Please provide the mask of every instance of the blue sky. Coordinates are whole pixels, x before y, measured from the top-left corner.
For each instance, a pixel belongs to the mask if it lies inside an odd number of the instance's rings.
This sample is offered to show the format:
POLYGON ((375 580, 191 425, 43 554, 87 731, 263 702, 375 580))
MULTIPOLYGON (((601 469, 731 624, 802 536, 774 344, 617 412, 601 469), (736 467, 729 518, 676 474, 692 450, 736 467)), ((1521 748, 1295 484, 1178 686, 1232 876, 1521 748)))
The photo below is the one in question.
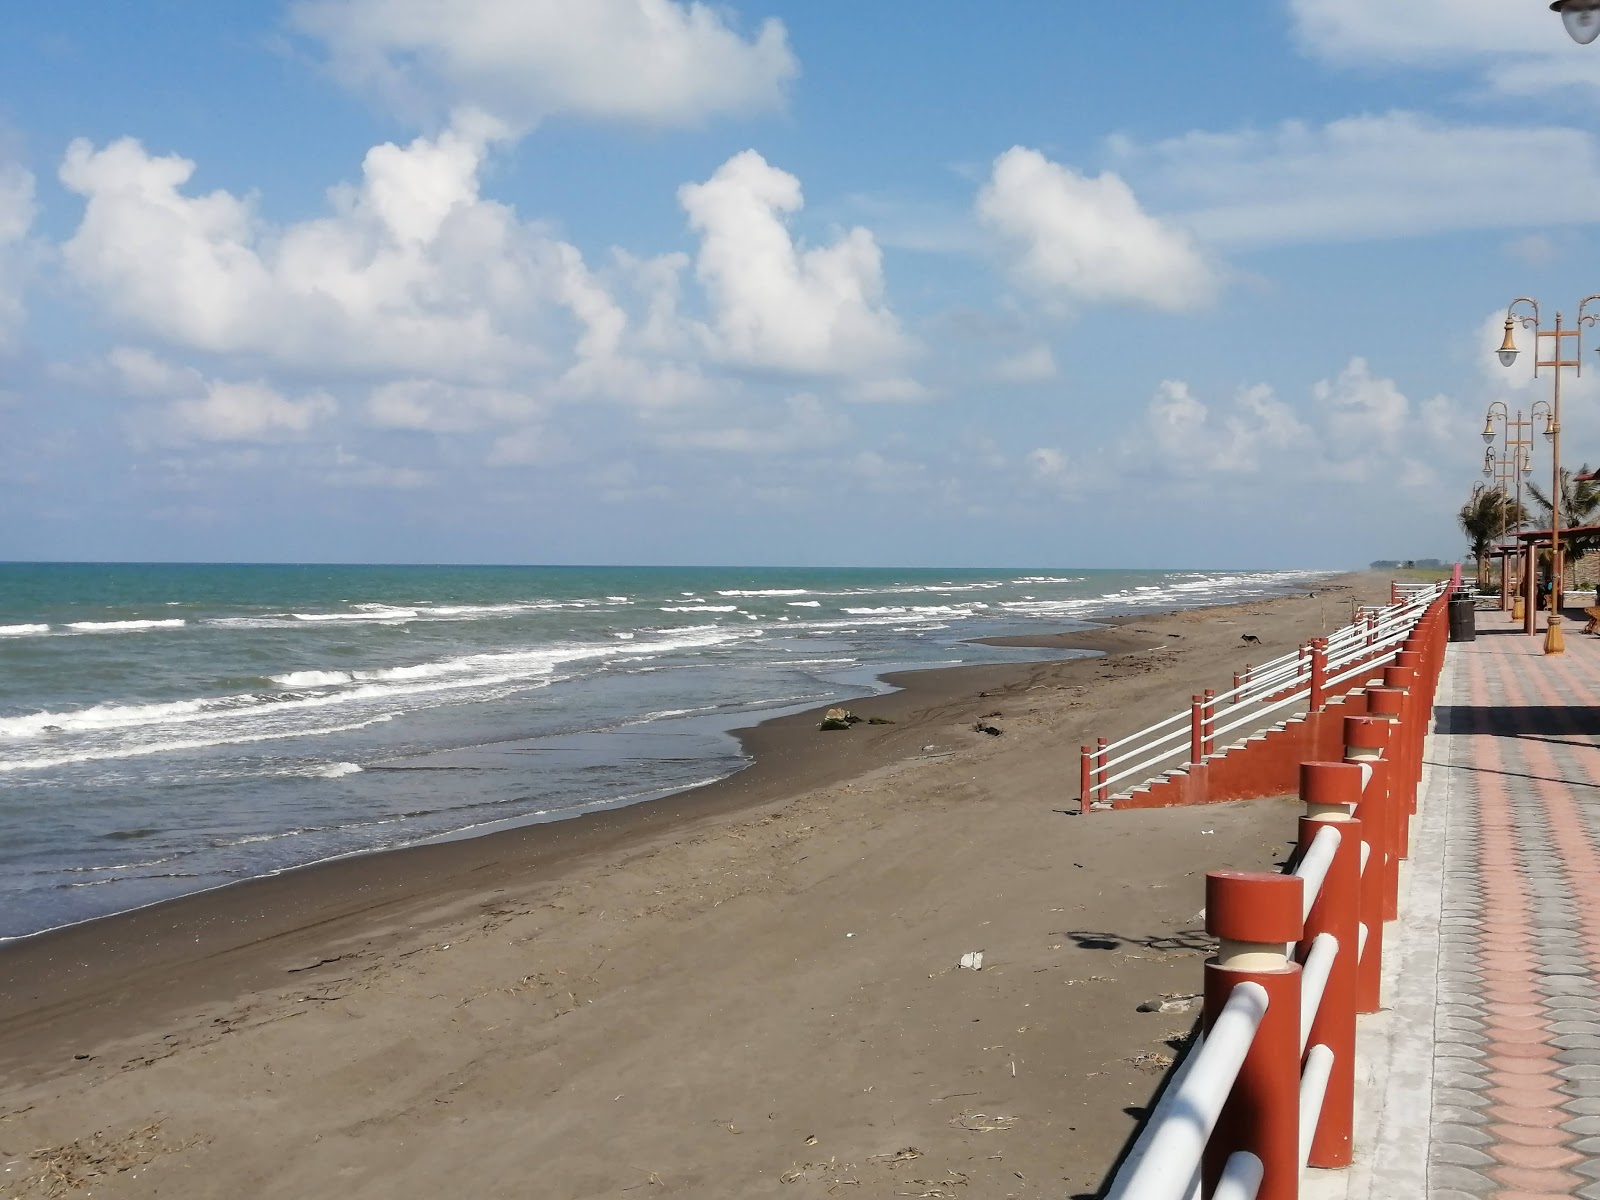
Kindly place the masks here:
MULTIPOLYGON (((1600 46, 1576 47, 1539 0, 1247 0, 1224 10, 1173 0, 1142 4, 685 4, 670 0, 311 0, 283 5, 151 3, 18 7, 0 51, 0 558, 1146 566, 1340 566, 1390 556, 1456 555, 1453 514, 1479 475, 1482 413, 1492 399, 1527 408, 1549 384, 1492 362, 1505 303, 1525 293, 1568 315, 1591 290, 1600 160, 1589 117, 1600 86, 1600 46)), ((1568 461, 1600 460, 1599 363, 1564 392, 1568 461)))

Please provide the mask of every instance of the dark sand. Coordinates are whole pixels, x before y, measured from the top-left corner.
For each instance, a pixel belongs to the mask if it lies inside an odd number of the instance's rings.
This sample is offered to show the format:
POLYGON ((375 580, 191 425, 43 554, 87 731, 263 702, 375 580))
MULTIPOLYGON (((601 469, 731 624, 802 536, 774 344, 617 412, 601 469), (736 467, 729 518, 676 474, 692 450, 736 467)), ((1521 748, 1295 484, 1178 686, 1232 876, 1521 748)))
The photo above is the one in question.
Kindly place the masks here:
POLYGON ((632 809, 323 865, 0 946, 0 1196, 512 1196, 1015 1195, 1092 1193, 1130 1131, 1190 1015, 1135 1012, 1141 1000, 1198 989, 1204 870, 1272 864, 1293 832, 1293 807, 1277 801, 1075 817, 1077 745, 1099 733, 1114 738, 1181 707, 1189 694, 1347 621, 1351 600, 1386 597, 1387 578, 1357 575, 1315 595, 1128 620, 1098 632, 1016 642, 1107 651, 1108 657, 917 672, 893 678, 904 690, 851 705, 895 723, 820 734, 814 713, 777 719, 740 734, 755 765, 718 784, 632 809), (986 951, 981 973, 955 969, 962 952, 986 951), (971 729, 985 715, 1001 737, 971 729))

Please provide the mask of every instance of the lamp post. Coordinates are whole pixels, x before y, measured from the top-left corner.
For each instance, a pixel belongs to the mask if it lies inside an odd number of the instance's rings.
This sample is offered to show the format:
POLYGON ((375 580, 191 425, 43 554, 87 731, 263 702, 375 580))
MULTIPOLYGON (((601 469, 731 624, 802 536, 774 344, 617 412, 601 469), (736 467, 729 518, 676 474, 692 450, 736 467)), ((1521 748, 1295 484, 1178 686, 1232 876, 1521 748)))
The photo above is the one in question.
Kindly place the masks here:
MULTIPOLYGON (((1551 533, 1551 587, 1544 653, 1551 656, 1564 653, 1559 604, 1563 589, 1560 537, 1561 480, 1560 475, 1560 404, 1562 369, 1572 367, 1581 375, 1581 331, 1584 325, 1600 324, 1600 315, 1586 313, 1591 302, 1600 301, 1600 295, 1589 295, 1579 303, 1574 329, 1563 329, 1562 314, 1557 312, 1553 330, 1541 329, 1539 305, 1535 299, 1520 296, 1508 305, 1502 345, 1497 352, 1501 365, 1511 367, 1519 353, 1514 340, 1515 324, 1535 330, 1535 378, 1540 367, 1552 367, 1554 376, 1550 416, 1544 432, 1552 444, 1551 533), (1564 341, 1567 337, 1576 340, 1575 358, 1564 359, 1564 341), (1553 343, 1550 358, 1544 358, 1546 339, 1553 343), (1531 310, 1531 316, 1517 311, 1522 305, 1531 310)), ((1584 3, 1586 12, 1600 8, 1600 0, 1566 0, 1573 4, 1584 3)))
POLYGON ((1600 36, 1600 0, 1555 0, 1550 5, 1551 10, 1560 14, 1567 31, 1574 41, 1584 45, 1590 44, 1600 36))
MULTIPOLYGON (((1523 515, 1521 501, 1522 479, 1532 471, 1531 457, 1532 437, 1525 434, 1533 425, 1533 419, 1543 414, 1547 427, 1550 421, 1550 408, 1547 402, 1539 400, 1534 403, 1526 420, 1519 408, 1513 420, 1507 405, 1501 401, 1494 401, 1488 406, 1482 438, 1492 449, 1485 456, 1484 474, 1495 478, 1504 497, 1506 482, 1515 482, 1514 510, 1517 519, 1512 533, 1521 532, 1523 515), (1497 416, 1502 426, 1503 452, 1495 457, 1492 448, 1495 437, 1494 425, 1497 416)), ((1508 587, 1510 570, 1509 556, 1501 546, 1501 609, 1513 611, 1512 621, 1524 619, 1518 605, 1511 604, 1508 587)), ((1502 528, 1500 537, 1503 544, 1508 531, 1504 526, 1505 512, 1502 508, 1502 528)))

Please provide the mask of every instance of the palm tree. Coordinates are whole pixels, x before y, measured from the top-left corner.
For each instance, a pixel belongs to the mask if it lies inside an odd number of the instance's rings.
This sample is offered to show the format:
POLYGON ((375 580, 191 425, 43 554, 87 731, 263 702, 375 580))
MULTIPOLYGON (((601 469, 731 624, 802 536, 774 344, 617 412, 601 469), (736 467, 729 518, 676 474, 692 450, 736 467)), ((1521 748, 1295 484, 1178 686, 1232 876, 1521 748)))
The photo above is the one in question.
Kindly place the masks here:
MULTIPOLYGON (((1592 524, 1600 514, 1600 482, 1582 477, 1592 474, 1590 466, 1585 462, 1576 473, 1564 468, 1561 472, 1561 520, 1563 529, 1592 524)), ((1600 548, 1600 537, 1589 535, 1568 538, 1563 534, 1563 560, 1573 564, 1586 553, 1600 548)), ((1531 481, 1526 487, 1534 501, 1534 514, 1545 529, 1550 527, 1552 512, 1549 494, 1531 481)))
POLYGON ((1501 489, 1485 489, 1481 484, 1475 486, 1469 499, 1458 512, 1458 523, 1466 535, 1477 566, 1477 583, 1480 590, 1487 588, 1486 558, 1490 547, 1504 534, 1527 522, 1527 512, 1501 489))

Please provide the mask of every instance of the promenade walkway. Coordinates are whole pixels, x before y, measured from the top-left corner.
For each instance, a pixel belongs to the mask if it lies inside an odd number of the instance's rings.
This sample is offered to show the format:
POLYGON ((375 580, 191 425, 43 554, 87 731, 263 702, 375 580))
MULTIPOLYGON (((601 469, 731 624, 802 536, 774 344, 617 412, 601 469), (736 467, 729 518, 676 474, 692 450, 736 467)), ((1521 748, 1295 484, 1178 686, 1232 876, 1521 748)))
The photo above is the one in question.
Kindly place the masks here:
POLYGON ((1541 639, 1525 637, 1497 612, 1479 612, 1477 641, 1451 645, 1436 701, 1436 716, 1398 922, 1390 926, 1383 1014, 1362 1021, 1356 1145, 1367 1148, 1351 1172, 1309 1172, 1303 1195, 1316 1198, 1423 1197, 1434 1200, 1568 1196, 1600 1200, 1600 638, 1580 636, 1569 621, 1566 656, 1545 658, 1541 639))

